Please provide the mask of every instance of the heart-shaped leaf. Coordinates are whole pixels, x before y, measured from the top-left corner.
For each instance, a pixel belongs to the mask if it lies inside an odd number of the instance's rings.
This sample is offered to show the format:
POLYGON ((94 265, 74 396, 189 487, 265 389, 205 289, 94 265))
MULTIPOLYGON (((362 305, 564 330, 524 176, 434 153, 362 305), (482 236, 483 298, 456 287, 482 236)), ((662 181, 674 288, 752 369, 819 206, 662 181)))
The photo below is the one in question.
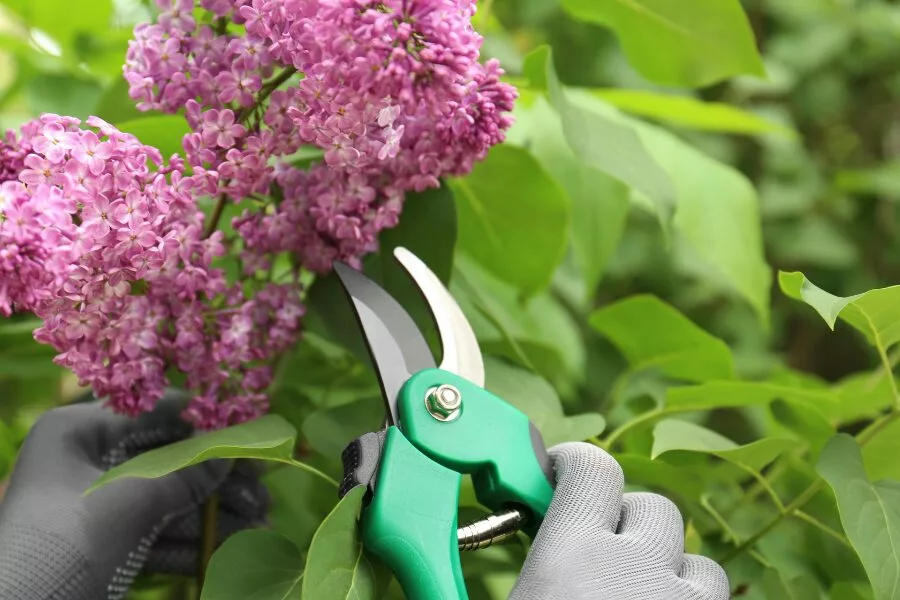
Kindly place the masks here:
POLYGON ((233 534, 215 553, 210 560, 200 600, 300 600, 300 583, 303 576, 303 560, 299 549, 289 540, 276 532, 265 530, 248 530, 233 534))

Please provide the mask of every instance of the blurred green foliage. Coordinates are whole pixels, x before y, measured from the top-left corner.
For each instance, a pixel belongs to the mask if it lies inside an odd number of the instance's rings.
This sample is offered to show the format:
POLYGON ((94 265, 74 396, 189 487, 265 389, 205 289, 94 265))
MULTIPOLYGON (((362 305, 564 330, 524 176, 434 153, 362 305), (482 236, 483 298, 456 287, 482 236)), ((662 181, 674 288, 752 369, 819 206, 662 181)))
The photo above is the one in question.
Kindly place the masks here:
MULTIPOLYGON (((862 292, 900 282, 900 5, 886 0, 744 0, 737 0, 599 2, 595 0, 483 0, 475 25, 485 34, 484 54, 499 58, 522 93, 510 138, 468 177, 448 181, 444 189, 409 198, 399 229, 384 233, 383 246, 406 245, 446 280, 474 326, 488 361, 488 387, 526 412, 550 440, 594 439, 616 455, 632 488, 660 491, 677 501, 685 514, 689 547, 726 563, 736 598, 895 598, 884 582, 900 550, 867 545, 852 517, 863 512, 859 497, 834 496, 827 487, 857 486, 869 497, 895 498, 897 485, 874 481, 900 478, 896 383, 890 371, 900 357, 897 288, 862 292)), ((44 110, 84 117, 95 113, 169 152, 178 151, 183 119, 136 112, 119 75, 131 26, 153 13, 141 0, 1 0, 0 5, 0 127, 14 126, 44 110)), ((359 334, 332 276, 315 280, 307 292, 309 336, 281 363, 272 408, 297 428, 297 458, 337 478, 339 450, 350 438, 379 426, 380 395, 359 334)), ((28 339, 35 322, 22 316, 0 326, 0 480, 9 468, 20 440, 40 411, 72 398, 76 388, 50 361, 52 353, 28 339)), ((275 501, 271 523, 282 536, 250 534, 225 546, 212 567, 267 547, 275 560, 310 554, 318 526, 336 503, 333 488, 306 471, 278 469, 266 476, 275 501)), ((471 598, 505 598, 523 558, 523 546, 514 544, 464 558, 471 598)), ((393 260, 378 254, 367 261, 366 271, 404 302, 436 343, 425 307, 393 260)), ((895 502, 892 513, 869 515, 871 530, 897 531, 895 502)), ((153 580, 135 598, 182 597, 153 580)), ((344 567, 328 554, 315 560, 316 570, 344 567)), ((478 511, 470 487, 461 500, 465 510, 478 511)), ((346 505, 336 513, 350 529, 346 505)))

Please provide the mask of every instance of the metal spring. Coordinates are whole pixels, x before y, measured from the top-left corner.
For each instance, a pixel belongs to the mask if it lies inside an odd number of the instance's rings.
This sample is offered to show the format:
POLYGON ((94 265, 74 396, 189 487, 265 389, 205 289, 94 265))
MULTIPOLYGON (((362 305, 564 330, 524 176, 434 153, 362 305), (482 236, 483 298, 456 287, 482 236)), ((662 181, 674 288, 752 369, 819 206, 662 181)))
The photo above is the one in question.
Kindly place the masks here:
POLYGON ((489 515, 485 518, 458 528, 457 533, 459 551, 467 551, 483 549, 512 537, 521 527, 525 521, 525 515, 517 508, 504 511, 489 515))

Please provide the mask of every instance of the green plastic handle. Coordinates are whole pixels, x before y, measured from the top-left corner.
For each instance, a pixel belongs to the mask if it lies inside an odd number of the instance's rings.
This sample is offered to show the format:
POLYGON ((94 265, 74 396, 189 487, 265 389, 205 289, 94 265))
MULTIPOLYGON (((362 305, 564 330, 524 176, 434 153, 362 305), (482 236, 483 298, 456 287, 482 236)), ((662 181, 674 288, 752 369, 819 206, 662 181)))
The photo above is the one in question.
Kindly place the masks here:
POLYGON ((409 379, 401 390, 398 400, 400 421, 404 434, 415 447, 436 462, 456 472, 472 474, 477 497, 481 503, 495 511, 511 505, 526 506, 531 513, 532 520, 524 529, 532 535, 536 533, 553 497, 552 476, 549 461, 539 434, 526 415, 511 405, 484 389, 455 374, 437 369, 420 371, 409 379), (439 421, 427 411, 426 398, 430 390, 445 384, 452 385, 462 394, 461 414, 453 421, 439 421))
POLYGON ((388 427, 376 484, 376 491, 361 523, 364 545, 388 564, 399 581, 407 597, 413 600, 467 600, 468 596, 462 574, 457 539, 457 514, 461 475, 431 460, 414 447, 396 427, 388 427))

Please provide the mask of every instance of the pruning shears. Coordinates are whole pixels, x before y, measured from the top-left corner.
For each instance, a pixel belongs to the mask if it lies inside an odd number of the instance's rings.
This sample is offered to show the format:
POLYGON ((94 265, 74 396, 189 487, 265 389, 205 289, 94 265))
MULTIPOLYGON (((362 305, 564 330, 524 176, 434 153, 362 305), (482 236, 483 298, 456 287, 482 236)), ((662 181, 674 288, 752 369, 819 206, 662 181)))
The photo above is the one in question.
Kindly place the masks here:
POLYGON ((485 389, 483 359, 474 333, 464 314, 442 282, 420 259, 406 249, 396 248, 393 254, 421 291, 436 323, 444 356, 437 366, 427 342, 408 312, 385 290, 361 273, 340 263, 334 267, 353 305, 379 379, 386 411, 385 430, 360 437, 344 449, 342 495, 359 484, 368 486, 367 502, 360 520, 363 545, 389 565, 410 600, 464 600, 468 598, 460 562, 460 550, 483 548, 520 530, 534 536, 553 496, 554 471, 539 431, 523 413, 485 389), (480 522, 458 529, 458 500, 463 473, 471 475, 478 501, 495 513, 480 522))

